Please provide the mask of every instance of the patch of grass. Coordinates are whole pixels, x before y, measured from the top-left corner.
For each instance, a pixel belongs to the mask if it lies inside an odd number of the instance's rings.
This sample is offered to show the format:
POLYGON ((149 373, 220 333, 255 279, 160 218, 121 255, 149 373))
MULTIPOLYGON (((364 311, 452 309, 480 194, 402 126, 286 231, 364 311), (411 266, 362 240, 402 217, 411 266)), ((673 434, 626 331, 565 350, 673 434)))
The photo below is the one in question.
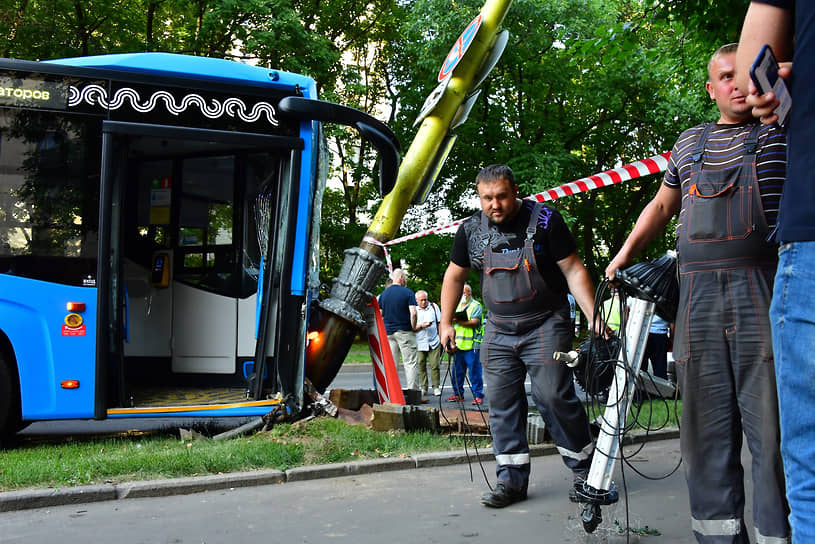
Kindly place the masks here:
MULTIPOLYGON (((0 492, 28 488, 58 487, 213 474, 264 469, 284 470, 298 466, 333 463, 376 458, 404 457, 423 452, 456 450, 464 448, 464 438, 423 432, 378 432, 364 426, 348 424, 340 420, 324 417, 311 420, 275 426, 271 431, 220 441, 204 439, 181 441, 174 428, 151 434, 82 438, 53 443, 23 443, 14 449, 0 450, 0 492)), ((675 427, 682 403, 652 401, 641 404, 638 413, 638 426, 633 426, 633 413, 629 421, 629 431, 641 431, 645 427, 655 430, 666 427, 675 427)), ((601 415, 604 407, 594 405, 587 408, 591 419, 601 415)), ((221 430, 202 425, 195 427, 199 432, 210 435, 221 430)), ((478 447, 487 447, 489 440, 481 437, 478 447)), ((467 445, 473 448, 471 437, 467 445)))
POLYGON ((420 452, 453 450, 464 448, 463 439, 424 432, 377 432, 363 426, 351 425, 332 418, 318 418, 305 422, 278 425, 270 431, 223 441, 202 440, 184 441, 166 433, 132 437, 100 438, 54 444, 23 444, 14 449, 0 451, 0 491, 28 488, 57 487, 212 474, 273 468, 283 470, 298 466, 342 462, 351 460, 409 456, 420 452))
MULTIPOLYGON (((627 418, 627 427, 629 431, 642 432, 646 430, 655 431, 667 428, 678 428, 681 417, 682 405, 681 400, 665 399, 658 399, 633 404, 627 418)), ((605 404, 599 404, 595 402, 585 406, 590 419, 594 420, 598 418, 601 422, 606 408, 605 404)))
POLYGON ((667 399, 669 400, 653 400, 649 402, 645 402, 638 406, 633 406, 628 422, 633 422, 633 417, 637 416, 637 423, 638 427, 643 429, 658 430, 665 428, 677 428, 681 419, 682 405, 681 400, 667 399))
POLYGON ((356 341, 352 345, 346 358, 343 364, 372 364, 372 361, 368 344, 367 342, 356 341))

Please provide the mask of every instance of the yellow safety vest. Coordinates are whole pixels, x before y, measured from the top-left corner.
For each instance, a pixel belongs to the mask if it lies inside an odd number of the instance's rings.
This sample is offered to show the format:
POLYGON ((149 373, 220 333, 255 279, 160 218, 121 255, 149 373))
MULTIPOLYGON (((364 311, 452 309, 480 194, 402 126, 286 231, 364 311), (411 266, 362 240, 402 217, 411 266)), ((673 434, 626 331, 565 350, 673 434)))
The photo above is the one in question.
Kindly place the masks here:
POLYGON ((606 324, 616 332, 620 330, 621 322, 621 313, 620 298, 614 295, 611 299, 607 300, 603 304, 603 312, 606 320, 606 324))
MULTIPOLYGON (((455 324, 454 327, 456 345, 458 350, 463 351, 472 350, 474 341, 475 329, 457 324, 455 324)), ((466 308, 466 313, 468 319, 472 319, 472 315, 478 303, 471 299, 466 308)), ((456 310, 456 313, 463 311, 465 309, 460 303, 456 310)))

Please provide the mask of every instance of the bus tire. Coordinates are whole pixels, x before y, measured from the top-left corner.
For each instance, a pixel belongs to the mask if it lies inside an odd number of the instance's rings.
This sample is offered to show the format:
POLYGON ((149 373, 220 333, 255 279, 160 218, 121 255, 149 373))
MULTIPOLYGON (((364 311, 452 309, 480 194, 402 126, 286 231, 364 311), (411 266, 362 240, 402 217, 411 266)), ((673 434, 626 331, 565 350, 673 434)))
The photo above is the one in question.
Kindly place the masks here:
POLYGON ((0 351, 0 447, 5 447, 14 443, 14 436, 22 427, 19 393, 15 377, 16 373, 13 372, 8 363, 8 357, 0 351))

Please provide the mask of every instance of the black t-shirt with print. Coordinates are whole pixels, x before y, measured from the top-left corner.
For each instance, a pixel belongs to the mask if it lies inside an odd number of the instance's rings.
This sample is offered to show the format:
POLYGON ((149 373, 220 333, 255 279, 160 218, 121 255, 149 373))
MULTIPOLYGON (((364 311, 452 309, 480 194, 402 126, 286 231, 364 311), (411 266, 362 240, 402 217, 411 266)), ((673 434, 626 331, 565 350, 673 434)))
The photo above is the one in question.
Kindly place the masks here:
MULTIPOLYGON (((561 214, 552 208, 544 205, 539 213, 536 232, 533 238, 536 263, 546 283, 552 290, 565 293, 568 288, 565 279, 556 262, 567 257, 576 251, 576 244, 561 214)), ((452 262, 461 267, 482 271, 484 247, 481 232, 481 212, 477 212, 462 224, 456 234, 450 258, 452 262)), ((489 221, 490 244, 493 252, 503 252, 518 251, 523 248, 527 227, 535 202, 523 199, 520 211, 511 221, 497 225, 489 221)))

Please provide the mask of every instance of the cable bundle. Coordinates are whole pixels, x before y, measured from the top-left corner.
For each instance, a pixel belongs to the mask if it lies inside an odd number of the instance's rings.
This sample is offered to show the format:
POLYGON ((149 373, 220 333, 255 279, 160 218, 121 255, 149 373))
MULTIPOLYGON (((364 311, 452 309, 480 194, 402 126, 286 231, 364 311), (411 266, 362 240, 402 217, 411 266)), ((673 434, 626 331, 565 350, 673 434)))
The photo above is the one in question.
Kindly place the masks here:
POLYGON ((679 287, 677 279, 677 263, 675 251, 669 251, 665 255, 654 261, 646 263, 638 263, 624 270, 618 270, 615 274, 615 278, 618 279, 626 293, 634 297, 654 302, 656 314, 669 322, 675 322, 679 295, 679 287))
POLYGON ((620 350, 621 342, 619 336, 613 335, 607 340, 600 336, 593 336, 582 343, 579 348, 576 363, 573 368, 576 381, 585 392, 592 396, 597 396, 606 393, 614 379, 617 362, 617 356, 620 350))

